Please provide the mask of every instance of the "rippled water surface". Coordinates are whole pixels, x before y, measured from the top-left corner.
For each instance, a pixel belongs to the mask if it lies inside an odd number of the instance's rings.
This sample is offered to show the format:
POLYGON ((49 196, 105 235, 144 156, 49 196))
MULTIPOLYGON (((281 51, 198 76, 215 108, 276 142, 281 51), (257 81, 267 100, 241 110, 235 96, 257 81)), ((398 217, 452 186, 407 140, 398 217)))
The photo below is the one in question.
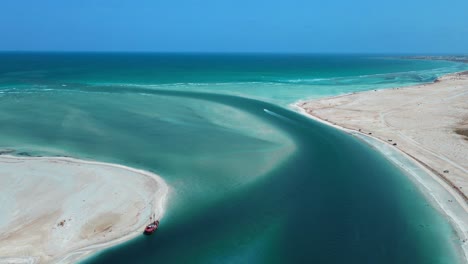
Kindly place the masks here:
POLYGON ((468 69, 465 64, 441 61, 406 60, 388 57, 292 55, 152 54, 120 54, 0 53, 0 147, 15 149, 17 155, 63 155, 119 163, 155 172, 162 176, 172 188, 164 218, 156 235, 138 238, 85 260, 89 263, 291 263, 455 263, 459 260, 456 237, 449 224, 436 209, 429 205, 417 187, 398 169, 377 152, 355 138, 310 120, 289 109, 288 105, 298 100, 368 90, 428 82, 443 74, 468 69))

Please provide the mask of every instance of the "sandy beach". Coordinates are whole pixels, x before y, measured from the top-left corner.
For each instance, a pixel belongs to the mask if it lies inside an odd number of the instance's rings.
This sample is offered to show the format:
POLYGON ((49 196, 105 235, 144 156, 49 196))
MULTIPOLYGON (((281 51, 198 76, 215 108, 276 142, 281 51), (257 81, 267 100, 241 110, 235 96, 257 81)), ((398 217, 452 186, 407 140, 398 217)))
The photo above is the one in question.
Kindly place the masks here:
POLYGON ((145 171, 134 169, 120 165, 57 157, 19 157, 0 155, 0 201, 2 205, 0 209, 0 263, 71 263, 95 252, 142 234, 143 227, 148 224, 152 215, 159 219, 163 216, 165 203, 168 192, 168 186, 159 176, 145 171))
POLYGON ((343 130, 360 138, 385 154, 398 165, 415 177, 412 178, 425 188, 424 192, 435 201, 445 214, 448 215, 460 237, 460 246, 468 257, 468 133, 468 72, 461 72, 440 77, 433 83, 408 87, 369 91, 304 102, 299 102, 295 104, 303 113, 314 119, 343 130), (408 165, 398 156, 404 156, 418 166, 408 165), (423 174, 432 176, 427 178, 423 174))

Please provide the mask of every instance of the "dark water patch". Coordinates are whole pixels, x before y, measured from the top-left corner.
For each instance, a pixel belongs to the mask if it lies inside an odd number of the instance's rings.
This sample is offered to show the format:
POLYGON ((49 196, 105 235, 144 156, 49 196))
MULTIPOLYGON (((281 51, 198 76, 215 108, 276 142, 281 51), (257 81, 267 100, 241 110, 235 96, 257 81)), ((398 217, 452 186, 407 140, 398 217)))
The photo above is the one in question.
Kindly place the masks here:
POLYGON ((455 130, 456 133, 462 136, 464 136, 464 139, 467 140, 468 140, 468 129, 464 128, 459 128, 455 130))
POLYGON ((149 53, 143 54, 105 53, 0 53, 0 85, 9 83, 36 84, 66 84, 84 80, 97 82, 153 84, 188 83, 250 82, 248 81, 263 82, 267 80, 286 80, 351 77, 356 76, 406 72, 418 70, 428 70, 456 65, 455 62, 407 60, 388 57, 384 59, 370 56, 344 55, 241 54, 165 54, 149 53))
POLYGON ((11 154, 15 152, 15 150, 11 149, 0 149, 0 155, 11 154))
POLYGON ((146 263, 150 262, 175 263, 204 263, 218 260, 226 263, 236 254, 245 262, 276 263, 446 263, 458 261, 452 247, 450 226, 434 208, 429 207, 417 188, 399 170, 373 150, 351 137, 312 121, 298 114, 274 105, 254 100, 224 95, 166 91, 145 91, 151 93, 168 96, 187 97, 224 103, 247 111, 287 133, 298 144, 298 150, 287 162, 251 185, 236 192, 227 193, 209 205, 190 215, 176 213, 164 218, 157 234, 151 238, 141 238, 112 249, 86 261, 86 263, 146 263), (243 253, 243 247, 254 247, 256 238, 266 236, 271 237, 255 257, 243 253), (266 114, 265 108, 277 115, 266 114), (275 230, 272 236, 267 232, 275 230))

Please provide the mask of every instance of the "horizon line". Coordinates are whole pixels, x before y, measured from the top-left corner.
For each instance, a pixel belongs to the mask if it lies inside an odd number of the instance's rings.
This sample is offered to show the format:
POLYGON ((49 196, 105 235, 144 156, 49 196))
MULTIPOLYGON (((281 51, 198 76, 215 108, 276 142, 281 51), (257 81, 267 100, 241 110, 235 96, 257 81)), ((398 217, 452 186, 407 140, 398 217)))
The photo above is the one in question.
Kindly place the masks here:
POLYGON ((175 54, 210 54, 214 55, 219 54, 246 55, 322 55, 372 55, 395 56, 468 56, 468 53, 452 53, 446 52, 434 53, 426 52, 428 53, 418 52, 298 52, 276 51, 134 51, 120 50, 116 51, 94 50, 0 50, 0 53, 82 53, 80 54, 88 53, 92 54, 93 53, 122 54, 175 54))

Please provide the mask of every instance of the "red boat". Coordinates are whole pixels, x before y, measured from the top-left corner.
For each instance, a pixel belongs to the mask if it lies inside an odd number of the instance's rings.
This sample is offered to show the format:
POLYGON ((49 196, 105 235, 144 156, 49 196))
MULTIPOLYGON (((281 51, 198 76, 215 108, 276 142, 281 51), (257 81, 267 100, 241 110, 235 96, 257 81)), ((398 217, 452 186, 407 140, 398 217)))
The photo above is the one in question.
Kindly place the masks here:
POLYGON ((144 234, 149 235, 153 233, 158 229, 159 225, 159 220, 157 220, 153 222, 147 226, 146 227, 144 231, 144 234))

